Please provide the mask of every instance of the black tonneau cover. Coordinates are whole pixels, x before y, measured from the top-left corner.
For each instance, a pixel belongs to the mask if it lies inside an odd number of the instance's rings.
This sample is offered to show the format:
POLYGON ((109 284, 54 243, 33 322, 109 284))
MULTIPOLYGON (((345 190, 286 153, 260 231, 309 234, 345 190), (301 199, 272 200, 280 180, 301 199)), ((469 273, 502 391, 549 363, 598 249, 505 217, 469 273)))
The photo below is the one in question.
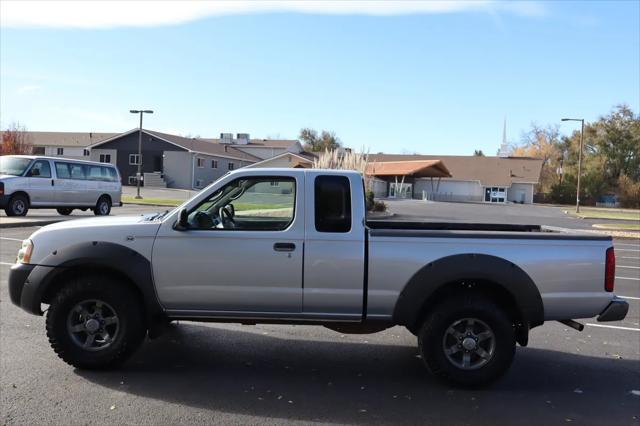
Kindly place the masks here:
POLYGON ((514 232, 542 232, 541 226, 536 225, 503 224, 481 223, 470 223, 460 222, 456 223, 450 222, 427 222, 405 221, 369 220, 366 223, 370 229, 392 229, 415 230, 443 230, 466 231, 491 231, 514 232))
POLYGON ((574 232, 567 230, 553 229, 536 225, 504 224, 452 222, 427 222, 405 221, 373 220, 367 220, 366 224, 369 229, 369 235, 376 237, 431 237, 464 238, 515 239, 573 240, 588 240, 611 241, 612 237, 605 235, 574 232))

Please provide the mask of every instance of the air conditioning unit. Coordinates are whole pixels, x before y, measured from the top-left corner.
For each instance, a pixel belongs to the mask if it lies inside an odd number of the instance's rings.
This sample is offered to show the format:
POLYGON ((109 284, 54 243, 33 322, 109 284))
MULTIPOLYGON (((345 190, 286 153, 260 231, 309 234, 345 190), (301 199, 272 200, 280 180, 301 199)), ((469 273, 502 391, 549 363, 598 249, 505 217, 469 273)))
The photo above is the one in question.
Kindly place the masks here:
POLYGON ((227 144, 232 144, 233 142, 233 134, 231 133, 221 133, 220 136, 220 143, 227 144))
POLYGON ((247 133, 238 133, 236 136, 237 140, 236 141, 237 144, 248 144, 250 140, 250 135, 247 133))

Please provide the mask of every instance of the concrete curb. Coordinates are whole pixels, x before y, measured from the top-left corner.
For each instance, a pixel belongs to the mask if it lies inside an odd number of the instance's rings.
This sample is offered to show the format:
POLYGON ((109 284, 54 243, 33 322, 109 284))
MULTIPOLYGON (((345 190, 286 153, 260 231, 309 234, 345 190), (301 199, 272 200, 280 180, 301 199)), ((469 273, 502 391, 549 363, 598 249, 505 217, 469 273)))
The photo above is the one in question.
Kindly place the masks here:
POLYGON ((176 205, 159 204, 143 203, 127 202, 123 202, 123 205, 133 205, 142 206, 159 207, 174 208, 178 206, 176 205))
POLYGON ((378 213, 380 212, 374 212, 374 214, 368 213, 366 219, 376 220, 379 219, 383 219, 390 218, 396 216, 396 213, 386 212, 378 213))

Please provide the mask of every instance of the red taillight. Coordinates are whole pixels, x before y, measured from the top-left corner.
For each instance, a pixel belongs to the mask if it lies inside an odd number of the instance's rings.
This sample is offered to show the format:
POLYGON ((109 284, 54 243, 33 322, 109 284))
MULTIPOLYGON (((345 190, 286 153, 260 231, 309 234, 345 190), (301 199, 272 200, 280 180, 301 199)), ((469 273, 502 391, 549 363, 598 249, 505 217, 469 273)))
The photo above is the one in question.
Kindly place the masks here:
POLYGON ((615 248, 611 247, 607 249, 606 254, 605 277, 605 291, 609 292, 613 292, 614 288, 615 270, 615 254, 614 249, 615 248))

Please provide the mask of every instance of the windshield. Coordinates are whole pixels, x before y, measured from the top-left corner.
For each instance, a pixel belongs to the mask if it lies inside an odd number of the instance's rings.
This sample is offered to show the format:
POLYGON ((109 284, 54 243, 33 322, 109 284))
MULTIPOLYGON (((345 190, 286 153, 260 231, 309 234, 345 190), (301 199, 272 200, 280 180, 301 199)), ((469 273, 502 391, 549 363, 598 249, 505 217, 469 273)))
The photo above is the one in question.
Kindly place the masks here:
POLYGON ((28 158, 15 157, 9 156, 2 156, 0 159, 0 175, 6 175, 21 176, 25 171, 31 162, 32 160, 28 158))

